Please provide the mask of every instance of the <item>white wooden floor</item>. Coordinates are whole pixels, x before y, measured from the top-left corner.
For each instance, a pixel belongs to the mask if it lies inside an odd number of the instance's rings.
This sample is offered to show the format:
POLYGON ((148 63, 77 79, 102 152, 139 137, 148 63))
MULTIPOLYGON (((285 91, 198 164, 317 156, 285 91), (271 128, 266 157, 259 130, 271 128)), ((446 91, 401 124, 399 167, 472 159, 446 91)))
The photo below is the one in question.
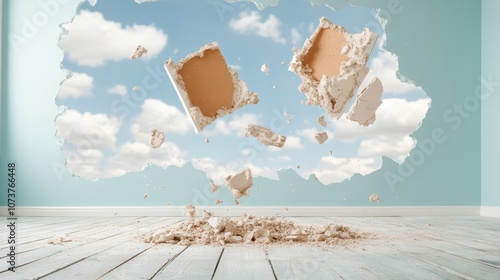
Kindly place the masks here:
POLYGON ((7 229, 5 225, 0 228, 0 253, 0 279, 207 279, 406 279, 500 279, 500 219, 481 217, 438 217, 330 218, 289 218, 297 222, 306 224, 332 222, 339 223, 359 229, 378 233, 378 239, 365 241, 352 246, 325 249, 303 246, 271 246, 267 248, 243 246, 216 247, 208 246, 181 246, 145 244, 136 236, 149 231, 178 222, 185 218, 133 217, 74 218, 24 217, 18 219, 17 241, 18 245, 16 272, 6 271, 7 229), (60 236, 71 241, 60 244, 49 244, 50 240, 55 242, 60 236))

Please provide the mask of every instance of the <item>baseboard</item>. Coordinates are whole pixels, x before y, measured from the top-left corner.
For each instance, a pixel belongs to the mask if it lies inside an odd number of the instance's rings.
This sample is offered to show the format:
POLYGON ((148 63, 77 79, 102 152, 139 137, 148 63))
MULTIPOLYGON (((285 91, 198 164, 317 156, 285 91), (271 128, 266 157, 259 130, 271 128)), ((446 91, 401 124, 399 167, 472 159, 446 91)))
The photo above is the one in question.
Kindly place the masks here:
MULTIPOLYGON (((313 206, 309 207, 295 206, 286 207, 276 206, 257 206, 253 207, 237 206, 226 207, 222 206, 211 206, 205 207, 201 206, 196 208, 199 216, 204 210, 213 212, 218 216, 238 216, 244 213, 255 215, 266 215, 293 216, 297 217, 330 216, 345 217, 352 216, 377 216, 381 217, 386 216, 480 216, 480 206, 383 206, 361 207, 313 206)), ((105 216, 184 216, 186 208, 183 206, 162 206, 160 207, 16 207, 15 216, 54 216, 79 217, 88 216, 92 217, 105 216)), ((4 205, 0 209, 3 216, 7 215, 7 209, 4 205)))
POLYGON ((481 206, 480 213, 481 216, 489 217, 493 217, 500 218, 500 207, 488 206, 481 206))

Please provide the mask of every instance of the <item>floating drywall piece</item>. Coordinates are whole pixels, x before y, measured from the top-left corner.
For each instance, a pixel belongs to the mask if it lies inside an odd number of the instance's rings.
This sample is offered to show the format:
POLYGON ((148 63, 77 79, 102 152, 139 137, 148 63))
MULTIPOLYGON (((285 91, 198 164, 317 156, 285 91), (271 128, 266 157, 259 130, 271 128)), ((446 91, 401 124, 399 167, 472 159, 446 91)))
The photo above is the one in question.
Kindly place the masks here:
POLYGON ((247 131, 245 135, 247 137, 251 135, 252 136, 256 138, 263 144, 267 146, 274 146, 282 149, 286 141, 286 136, 280 135, 265 127, 253 124, 249 124, 246 129, 247 131))
POLYGON ((198 133, 218 118, 230 114, 248 104, 256 104, 259 100, 257 94, 249 91, 246 84, 242 81, 238 79, 238 73, 229 67, 227 65, 217 43, 213 42, 202 47, 199 51, 190 54, 176 64, 170 59, 165 62, 165 68, 176 91, 191 121, 196 132, 198 133))
POLYGON ((357 122, 361 125, 368 126, 374 123, 376 119, 376 111, 382 103, 381 98, 383 91, 383 86, 380 80, 375 76, 366 87, 360 92, 356 98, 355 104, 351 108, 347 116, 349 120, 357 122))
POLYGON ((377 39, 377 34, 366 28, 359 34, 351 34, 341 26, 335 25, 322 16, 318 26, 313 34, 305 42, 301 50, 294 49, 294 56, 289 66, 289 70, 299 75, 302 81, 298 89, 307 96, 307 105, 316 105, 324 108, 331 118, 337 119, 342 115, 354 94, 370 70, 366 66, 369 57, 377 39))

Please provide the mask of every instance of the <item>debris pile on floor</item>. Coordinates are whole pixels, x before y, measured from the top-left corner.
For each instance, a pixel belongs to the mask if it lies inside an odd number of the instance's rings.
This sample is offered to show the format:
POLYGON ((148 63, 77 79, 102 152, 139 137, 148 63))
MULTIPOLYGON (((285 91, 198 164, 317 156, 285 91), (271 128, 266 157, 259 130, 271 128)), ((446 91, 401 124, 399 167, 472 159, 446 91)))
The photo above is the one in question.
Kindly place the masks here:
POLYGON ((358 233, 345 226, 332 224, 312 225, 298 225, 291 221, 281 218, 270 216, 262 217, 243 214, 239 218, 223 217, 214 217, 213 213, 205 211, 201 218, 192 218, 187 221, 143 235, 143 241, 150 243, 164 243, 184 245, 198 244, 213 245, 240 244, 295 244, 297 243, 315 245, 338 245, 350 243, 366 237, 365 233, 358 233))

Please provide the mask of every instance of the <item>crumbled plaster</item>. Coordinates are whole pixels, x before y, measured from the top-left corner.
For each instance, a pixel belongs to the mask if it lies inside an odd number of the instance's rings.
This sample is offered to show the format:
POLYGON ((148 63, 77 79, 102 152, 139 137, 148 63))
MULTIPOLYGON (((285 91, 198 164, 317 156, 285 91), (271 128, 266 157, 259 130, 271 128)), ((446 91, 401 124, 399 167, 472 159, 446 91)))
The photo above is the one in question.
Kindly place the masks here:
POLYGON ((286 136, 280 135, 265 127, 253 124, 249 124, 246 129, 247 131, 245 135, 247 137, 251 135, 257 139, 263 144, 267 146, 274 146, 282 149, 286 141, 286 136))
POLYGON ((253 184, 253 179, 250 168, 247 168, 242 171, 234 175, 231 175, 225 178, 227 187, 233 195, 236 204, 239 204, 238 199, 244 196, 249 196, 249 191, 253 184))
POLYGON ((315 135, 315 139, 317 140, 319 144, 323 144, 324 142, 328 140, 328 136, 327 132, 322 132, 320 133, 316 133, 315 135))
POLYGON ((157 149, 158 148, 163 144, 164 140, 164 134, 163 132, 159 132, 157 129, 153 129, 151 136, 151 138, 150 143, 153 149, 157 149))
POLYGON ((147 54, 148 50, 141 45, 138 45, 136 49, 132 55, 130 57, 131 60, 138 59, 136 58, 141 57, 145 54, 147 54))

